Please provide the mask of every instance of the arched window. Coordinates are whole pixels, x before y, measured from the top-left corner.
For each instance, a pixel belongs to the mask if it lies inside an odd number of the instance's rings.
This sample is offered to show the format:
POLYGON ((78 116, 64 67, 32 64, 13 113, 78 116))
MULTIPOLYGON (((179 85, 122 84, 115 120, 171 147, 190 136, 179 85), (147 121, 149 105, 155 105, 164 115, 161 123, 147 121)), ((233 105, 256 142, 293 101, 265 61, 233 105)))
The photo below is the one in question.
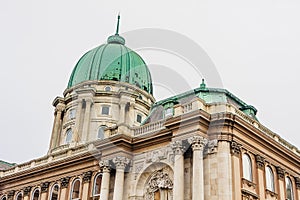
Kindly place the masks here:
POLYGON ((270 166, 267 166, 266 169, 266 188, 270 191, 275 192, 274 183, 274 175, 272 170, 270 166))
POLYGON ((31 200, 39 200, 40 198, 40 192, 39 188, 35 188, 37 189, 34 189, 32 193, 31 200))
POLYGON ((71 128, 66 131, 66 135, 65 144, 69 144, 72 140, 72 134, 73 136, 72 129, 71 128))
POLYGON ((7 200, 7 197, 6 196, 2 196, 1 200, 7 200))
POLYGON ((53 185, 52 190, 51 188, 50 200, 58 200, 59 191, 59 187, 58 184, 54 184, 56 185, 53 185))
POLYGON ((252 163, 250 158, 248 154, 243 154, 242 158, 243 166, 243 178, 248 179, 246 180, 252 181, 252 163))
POLYGON ((21 192, 19 192, 16 196, 15 200, 22 200, 23 198, 23 196, 21 192))
POLYGON ((98 174, 95 178, 94 180, 93 195, 94 196, 99 196, 100 194, 101 188, 102 174, 98 174))
POLYGON ((293 188, 291 180, 289 177, 286 177, 286 199, 289 200, 294 200, 293 192, 293 188))
POLYGON ((97 138, 100 139, 104 139, 105 135, 104 136, 104 132, 107 127, 103 125, 104 126, 100 126, 99 130, 98 128, 98 133, 97 138))
POLYGON ((80 197, 80 186, 81 184, 79 179, 75 179, 72 184, 72 186, 70 198, 72 200, 81 198, 80 197))

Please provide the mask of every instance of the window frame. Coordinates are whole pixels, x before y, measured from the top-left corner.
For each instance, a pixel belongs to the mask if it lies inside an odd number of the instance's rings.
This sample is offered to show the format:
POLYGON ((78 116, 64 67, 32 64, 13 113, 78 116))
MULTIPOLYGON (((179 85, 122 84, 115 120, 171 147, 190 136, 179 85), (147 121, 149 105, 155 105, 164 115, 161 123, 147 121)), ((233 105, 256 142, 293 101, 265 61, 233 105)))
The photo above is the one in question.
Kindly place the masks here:
POLYGON ((273 170, 271 166, 267 165, 265 169, 265 173, 266 185, 266 189, 270 191, 275 193, 275 187, 274 174, 273 170), (270 175, 268 178, 268 174, 270 175))
POLYGON ((68 199, 73 200, 79 200, 80 199, 81 189, 81 179, 79 178, 75 178, 72 183, 71 186, 70 194, 70 198, 68 199), (79 185, 78 198, 73 198, 72 195, 73 197, 74 186, 77 181, 79 181, 79 185))
POLYGON ((18 192, 16 196, 15 195, 15 200, 18 200, 18 196, 21 195, 21 200, 23 200, 23 193, 22 192, 18 192))
POLYGON ((172 117, 174 114, 174 108, 172 107, 168 107, 164 109, 164 116, 165 118, 172 117), (172 112, 167 112, 170 110, 172 112))
POLYGON ((60 187, 58 183, 56 183, 52 185, 50 192, 49 200, 52 200, 53 191, 56 185, 58 187, 57 198, 57 200, 59 200, 60 195, 59 197, 60 191, 59 193, 60 187))
POLYGON ((110 115, 110 106, 108 105, 102 105, 101 108, 101 115, 105 115, 107 116, 110 115), (104 109, 108 108, 106 109, 108 109, 107 112, 108 110, 107 115, 106 112, 104 114, 104 109))
POLYGON ((286 200, 292 200, 296 199, 294 198, 293 183, 289 176, 286 176, 285 179, 285 185, 286 189, 285 187, 286 191, 286 200), (288 198, 288 184, 289 182, 290 186, 291 194, 290 192, 291 198, 288 198))
POLYGON ((73 132, 72 128, 68 128, 65 133, 65 144, 70 144, 72 141, 73 136, 73 132), (71 133, 71 137, 70 135, 71 133), (72 138, 69 138, 70 137, 72 138))
POLYGON ((3 195, 1 198, 1 200, 7 200, 7 195, 3 195))
POLYGON ((108 127, 105 125, 101 125, 98 129, 97 135, 97 139, 103 139, 105 138, 105 129, 108 127), (101 138, 99 136, 100 130, 104 131, 103 132, 103 137, 101 138))
POLYGON ((102 173, 100 173, 96 174, 96 175, 93 182, 93 194, 92 192, 93 197, 96 197, 100 196, 101 192, 102 178, 103 173, 102 175, 102 173), (99 189, 100 193, 99 194, 95 194, 96 181, 98 177, 101 177, 100 180, 101 180, 100 184, 100 188, 99 189))
POLYGON ((41 192, 40 187, 39 189, 38 187, 34 189, 31 194, 31 198, 29 199, 34 200, 34 195, 37 190, 39 193, 38 200, 42 199, 41 198, 41 192))
POLYGON ((142 123, 142 119, 143 117, 141 116, 143 115, 138 113, 136 116, 136 122, 141 123, 142 123), (140 118, 140 119, 139 120, 139 118, 140 118))
POLYGON ((68 119, 71 120, 76 118, 76 109, 74 108, 70 109, 69 112, 68 119))
POLYGON ((109 86, 105 86, 104 89, 105 92, 108 92, 112 91, 112 88, 109 86))
POLYGON ((253 176, 252 161, 250 155, 246 153, 245 152, 242 156, 243 172, 243 178, 249 181, 253 182, 253 176), (247 167, 246 165, 247 163, 247 167), (247 175, 246 173, 247 171, 247 175))

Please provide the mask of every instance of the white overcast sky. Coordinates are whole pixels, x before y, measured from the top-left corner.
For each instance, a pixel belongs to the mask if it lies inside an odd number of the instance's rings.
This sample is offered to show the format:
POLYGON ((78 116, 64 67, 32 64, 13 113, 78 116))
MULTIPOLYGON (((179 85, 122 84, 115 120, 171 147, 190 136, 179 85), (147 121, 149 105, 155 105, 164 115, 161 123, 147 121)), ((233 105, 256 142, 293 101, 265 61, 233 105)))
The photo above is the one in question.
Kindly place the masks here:
MULTIPOLYGON (((52 100, 57 96, 62 96, 72 70, 79 58, 88 50, 105 42, 106 38, 114 32, 117 12, 121 11, 121 33, 141 28, 159 28, 171 30, 185 35, 199 44, 207 53, 213 61, 222 79, 224 87, 249 104, 254 105, 258 110, 258 119, 267 127, 299 148, 300 144, 298 124, 299 120, 300 107, 298 103, 299 94, 300 38, 300 2, 295 0, 207 0, 185 1, 166 0, 162 1, 120 0, 107 1, 93 0, 0 0, 0 54, 1 58, 0 87, 1 92, 0 105, 0 160, 21 163, 42 156, 47 153, 53 120, 53 113, 52 100)), ((151 57, 148 52, 144 59, 151 57)))

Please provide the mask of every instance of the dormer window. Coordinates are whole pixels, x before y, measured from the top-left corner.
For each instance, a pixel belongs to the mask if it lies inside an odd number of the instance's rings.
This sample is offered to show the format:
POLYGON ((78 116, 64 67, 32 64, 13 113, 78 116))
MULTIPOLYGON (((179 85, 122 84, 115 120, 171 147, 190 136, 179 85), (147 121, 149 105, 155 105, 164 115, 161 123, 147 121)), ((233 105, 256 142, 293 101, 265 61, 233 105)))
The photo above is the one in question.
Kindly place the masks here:
POLYGON ((173 116, 173 108, 171 107, 167 108, 166 108, 164 112, 165 117, 169 117, 173 116))

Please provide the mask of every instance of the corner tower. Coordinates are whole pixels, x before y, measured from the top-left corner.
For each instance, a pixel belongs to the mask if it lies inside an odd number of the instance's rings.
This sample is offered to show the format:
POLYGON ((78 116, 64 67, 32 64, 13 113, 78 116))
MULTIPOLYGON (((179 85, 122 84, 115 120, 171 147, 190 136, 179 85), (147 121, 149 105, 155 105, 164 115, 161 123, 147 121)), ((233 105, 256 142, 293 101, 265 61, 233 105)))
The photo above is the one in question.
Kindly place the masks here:
POLYGON ((135 127, 138 127, 144 119, 148 116, 151 106, 154 102, 152 82, 150 72, 145 62, 137 53, 125 46, 125 39, 119 35, 119 29, 120 15, 118 18, 117 29, 115 35, 108 37, 107 42, 87 52, 81 57, 73 70, 69 80, 67 88, 64 92, 64 97, 58 97, 52 102, 55 109, 55 116, 50 144, 49 152, 51 152, 77 145, 107 138, 116 134, 124 134, 131 135, 135 127))

